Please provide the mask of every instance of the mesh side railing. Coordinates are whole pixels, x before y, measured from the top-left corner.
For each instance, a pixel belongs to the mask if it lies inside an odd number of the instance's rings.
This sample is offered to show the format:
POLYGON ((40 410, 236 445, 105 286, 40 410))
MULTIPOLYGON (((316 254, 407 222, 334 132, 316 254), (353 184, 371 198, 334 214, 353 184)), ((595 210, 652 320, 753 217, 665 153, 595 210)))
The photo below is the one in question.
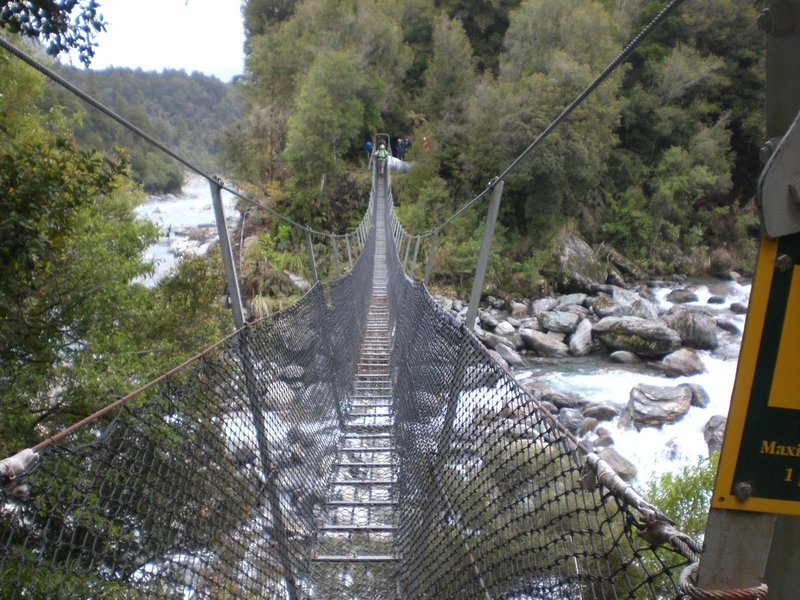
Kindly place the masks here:
POLYGON ((645 502, 592 453, 582 451, 575 439, 498 365, 469 331, 436 304, 422 284, 411 281, 402 271, 391 236, 387 235, 389 280, 394 340, 391 368, 396 398, 396 436, 399 462, 398 489, 399 528, 397 542, 399 585, 405 599, 503 598, 524 600, 593 599, 662 599, 680 597, 677 581, 697 546, 680 535, 660 512, 645 502), (674 548, 688 543, 683 556, 674 548))
POLYGON ((238 598, 302 598, 309 587, 310 551, 316 534, 315 521, 322 505, 340 434, 342 410, 349 401, 360 342, 363 336, 373 267, 374 227, 362 254, 349 275, 329 285, 316 285, 297 304, 267 319, 248 326, 151 387, 144 389, 113 412, 43 449, 38 460, 24 474, 12 473, 8 461, 0 489, 0 598, 126 598, 238 598))

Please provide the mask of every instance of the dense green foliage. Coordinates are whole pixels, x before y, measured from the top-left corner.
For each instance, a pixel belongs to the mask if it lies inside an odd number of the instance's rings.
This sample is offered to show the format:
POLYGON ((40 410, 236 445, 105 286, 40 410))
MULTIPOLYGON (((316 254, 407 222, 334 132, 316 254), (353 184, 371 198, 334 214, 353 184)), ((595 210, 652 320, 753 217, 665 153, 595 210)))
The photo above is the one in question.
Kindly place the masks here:
POLYGON ((143 250, 158 236, 154 226, 135 217, 134 209, 144 196, 127 177, 126 158, 80 147, 73 134, 77 121, 56 107, 44 112, 36 108, 46 87, 41 76, 15 58, 0 53, 0 187, 4 192, 0 197, 0 354, 0 455, 5 456, 33 443, 94 411, 173 366, 221 335, 231 325, 217 299, 225 284, 219 259, 196 258, 184 261, 154 289, 133 282, 151 271, 152 266, 142 261, 143 250))
POLYGON ((664 474, 648 483, 647 498, 657 506, 669 517, 674 520, 678 528, 696 539, 700 539, 704 533, 720 454, 715 453, 709 458, 699 458, 696 465, 688 466, 677 472, 664 474))
MULTIPOLYGON (((187 75, 184 71, 166 70, 160 73, 122 68, 112 68, 96 71, 59 67, 58 71, 63 77, 195 165, 212 173, 223 172, 220 162, 223 132, 241 116, 237 87, 197 72, 187 75)), ((133 178, 149 193, 177 192, 181 189, 184 167, 160 153, 154 152, 151 146, 129 131, 58 86, 50 83, 42 100, 42 106, 61 105, 69 113, 83 114, 81 126, 75 129, 75 137, 81 146, 112 151, 116 146, 128 149, 133 178)))
MULTIPOLYGON (((483 189, 487 181, 517 157, 581 90, 585 88, 665 3, 657 0, 508 0, 500 3, 421 0, 377 4, 363 0, 308 0, 293 3, 251 0, 245 6, 247 53, 245 87, 246 114, 227 148, 238 175, 256 190, 271 189, 266 199, 306 223, 342 229, 352 218, 334 218, 332 206, 340 206, 329 183, 345 170, 361 173, 363 141, 380 132, 411 136, 414 171, 395 177, 395 192, 404 221, 411 232, 426 232, 483 189), (428 137, 429 151, 422 150, 422 137, 428 137)), ((693 273, 751 269, 757 219, 752 201, 758 164, 755 151, 763 137, 763 40, 755 25, 756 6, 732 0, 715 0, 699 5, 687 3, 635 52, 634 56, 582 104, 560 128, 506 178, 495 255, 504 257, 492 284, 529 294, 554 240, 565 227, 576 229, 591 244, 607 243, 651 271, 693 273)), ((436 280, 454 282, 466 276, 457 265, 473 263, 483 210, 477 209, 462 216, 445 235, 449 253, 434 265, 436 280)))

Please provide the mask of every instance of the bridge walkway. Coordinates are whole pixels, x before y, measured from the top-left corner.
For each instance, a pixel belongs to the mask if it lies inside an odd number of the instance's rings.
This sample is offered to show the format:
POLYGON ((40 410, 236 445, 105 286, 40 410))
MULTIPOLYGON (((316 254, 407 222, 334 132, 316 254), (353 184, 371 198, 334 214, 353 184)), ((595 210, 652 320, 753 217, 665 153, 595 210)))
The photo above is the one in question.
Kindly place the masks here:
MULTIPOLYGON (((395 553, 395 535, 397 524, 395 520, 397 468, 393 417, 394 399, 389 368, 391 342, 387 284, 385 230, 378 226, 376 233, 375 257, 370 304, 354 382, 352 400, 344 416, 343 431, 339 442, 333 475, 318 530, 316 547, 312 557, 313 580, 320 581, 334 577, 339 586, 364 589, 364 577, 381 579, 384 583, 377 585, 384 590, 391 587, 398 558, 395 553)), ((376 205, 376 221, 382 224, 385 210, 385 184, 380 180, 376 205)))

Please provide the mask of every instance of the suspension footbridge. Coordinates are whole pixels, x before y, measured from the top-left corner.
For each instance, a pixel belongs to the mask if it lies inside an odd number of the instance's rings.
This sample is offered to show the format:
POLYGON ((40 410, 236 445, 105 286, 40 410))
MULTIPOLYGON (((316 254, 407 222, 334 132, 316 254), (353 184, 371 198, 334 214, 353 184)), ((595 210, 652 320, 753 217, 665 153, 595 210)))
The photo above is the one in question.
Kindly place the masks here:
MULTIPOLYGON (((66 431, 0 463, 0 594, 3 598, 362 599, 639 599, 688 597, 753 598, 761 591, 743 590, 708 597, 690 583, 702 549, 564 428, 491 357, 466 324, 445 313, 404 267, 416 263, 421 239, 406 235, 394 214, 390 180, 374 171, 368 209, 354 234, 344 236, 350 272, 330 282, 318 281, 299 302, 272 316, 247 324, 238 313, 236 333, 66 431)), ((679 1, 674 0, 485 191, 450 219, 494 191, 498 200, 503 178, 621 62, 679 1)), ((312 230, 278 215, 306 233, 314 271, 312 230)), ((223 183, 201 172, 217 196, 223 183)), ((331 234, 332 256, 339 272, 337 237, 331 234)), ((194 167, 155 142, 157 146, 187 166, 194 167)), ((236 271, 229 261, 229 288, 236 271)))

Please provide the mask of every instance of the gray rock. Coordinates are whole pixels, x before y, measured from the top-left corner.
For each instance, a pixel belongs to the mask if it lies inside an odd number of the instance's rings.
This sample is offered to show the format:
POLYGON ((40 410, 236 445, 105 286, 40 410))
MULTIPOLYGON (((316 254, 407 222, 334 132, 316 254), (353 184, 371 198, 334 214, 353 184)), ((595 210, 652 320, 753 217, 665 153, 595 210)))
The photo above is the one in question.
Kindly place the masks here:
POLYGON ((534 315, 552 310, 557 306, 558 302, 557 298, 549 297, 541 298, 534 301, 531 308, 531 311, 534 315))
POLYGON ((691 289, 680 288, 682 289, 675 289, 669 292, 666 297, 666 300, 674 304, 680 304, 699 301, 697 296, 691 289))
POLYGON ((596 286, 604 284, 606 280, 608 272, 605 262, 598 259, 590 246, 574 232, 568 230, 563 232, 558 244, 554 259, 540 271, 554 284, 558 291, 565 293, 582 292, 591 293, 596 286))
POLYGON ((544 331, 552 331, 569 334, 573 332, 577 326, 580 319, 579 315, 569 312, 555 310, 542 313, 539 318, 544 331))
POLYGON ((517 367, 524 366, 525 362, 524 360, 510 344, 506 343, 496 345, 495 350, 509 365, 517 367))
POLYGON ((609 356, 610 360, 617 363, 624 364, 636 364, 642 362, 640 358, 635 354, 631 352, 623 350, 617 350, 619 351, 612 352, 609 356))
POLYGON ((541 408, 554 415, 558 413, 559 409, 552 403, 546 400, 542 400, 540 403, 541 408))
POLYGON ((732 321, 725 319, 719 318, 715 321, 718 328, 729 333, 737 335, 741 333, 741 331, 737 324, 732 321))
POLYGON ((503 344, 508 343, 505 337, 489 332, 484 332, 481 338, 480 338, 486 346, 492 349, 496 349, 499 345, 503 344))
POLYGON ((586 293, 575 293, 571 294, 568 294, 560 297, 558 300, 555 309, 562 310, 566 307, 572 305, 583 305, 586 301, 588 297, 586 293))
POLYGON ((579 323, 570 337, 569 342, 569 352, 574 356, 584 356, 588 354, 592 351, 593 345, 592 331, 593 327, 590 319, 582 319, 579 323))
POLYGON ((736 302, 730 305, 730 310, 735 314, 747 314, 747 306, 741 303, 736 302))
POLYGON ((612 407, 600 404, 589 404, 582 409, 582 414, 587 418, 593 418, 599 421, 609 421, 618 416, 619 416, 619 411, 612 407))
POLYGON ((569 354, 569 349, 567 345, 560 341, 544 333, 530 329, 520 329, 518 332, 527 347, 535 352, 540 356, 545 357, 563 358, 569 354))
POLYGON ((509 369, 509 366, 505 359, 495 350, 489 348, 488 352, 492 359, 502 367, 505 369, 509 369))
POLYGON ((637 474, 637 470, 634 464, 623 456, 614 448, 608 447, 597 454, 603 460, 624 480, 629 481, 635 478, 637 474))
POLYGON ((555 405, 558 409, 569 408, 580 408, 584 406, 588 403, 585 399, 575 395, 569 395, 556 392, 549 392, 542 395, 543 400, 550 402, 555 405))
POLYGON ((687 307, 678 307, 665 316, 664 320, 669 327, 677 331, 685 345, 700 349, 715 349, 718 345, 716 317, 702 309, 687 307))
POLYGON ((611 294, 600 294, 591 300, 590 304, 594 312, 601 318, 612 316, 620 317, 625 316, 633 316, 653 320, 659 318, 659 310, 653 302, 644 298, 635 292, 609 285, 607 289, 611 294))
POLYGON ((513 325, 506 321, 500 321, 494 329, 494 333, 501 335, 508 335, 514 333, 515 329, 513 325))
POLYGON ((480 313, 480 320, 481 324, 485 329, 489 330, 493 330, 497 327, 500 322, 497 317, 488 311, 484 311, 480 313))
POLYGON ((628 404, 625 410, 625 421, 631 423, 638 429, 647 426, 658 426, 676 421, 683 417, 688 411, 691 405, 692 395, 691 389, 685 386, 668 387, 639 384, 631 390, 628 404))
POLYGON ((571 408, 562 408, 558 414, 558 420, 566 429, 574 434, 578 432, 584 422, 584 418, 579 409, 571 408))
POLYGON ((542 330, 541 326, 537 317, 528 317, 520 320, 520 324, 518 329, 531 329, 536 331, 540 331, 542 330))
POLYGON ((511 314, 514 317, 523 317, 529 315, 529 309, 527 304, 519 302, 512 301, 510 304, 511 314))
POLYGON ((593 335, 612 350, 628 350, 641 356, 660 357, 676 350, 681 346, 681 339, 678 333, 660 321, 653 321, 636 317, 606 317, 594 325, 593 335))
POLYGON ((296 396, 293 390, 287 383, 280 381, 271 382, 266 385, 263 399, 265 407, 269 410, 282 410, 290 407, 296 401, 296 396))
POLYGON ((296 364, 292 364, 278 369, 278 378, 285 380, 298 380, 303 379, 305 372, 305 368, 301 366, 296 364))
POLYGON ((685 383, 679 385, 688 387, 691 391, 692 394, 691 405, 695 407, 706 408, 710 403, 710 397, 702 385, 695 383, 685 383))
POLYGON ((721 296, 713 295, 708 298, 707 303, 710 304, 724 304, 725 302, 725 298, 721 296))
POLYGON ((605 434, 603 435, 599 435, 593 442, 593 448, 605 448, 614 445, 613 437, 609 434, 605 434))
POLYGON ((630 315, 630 311, 628 306, 615 303, 610 295, 606 294, 599 294, 587 302, 591 308, 598 317, 603 318, 611 316, 618 317, 630 315))
POLYGON ((664 357, 660 363, 660 367, 666 375, 672 377, 697 375, 706 371, 704 364, 694 349, 686 348, 682 348, 664 357))
POLYGON ((721 450, 726 424, 726 417, 719 415, 713 415, 705 425, 703 431, 704 438, 707 444, 709 452, 709 455, 715 452, 719 452, 721 450))
POLYGON ((504 336, 507 341, 518 351, 527 351, 527 347, 519 334, 515 331, 514 333, 504 336))

